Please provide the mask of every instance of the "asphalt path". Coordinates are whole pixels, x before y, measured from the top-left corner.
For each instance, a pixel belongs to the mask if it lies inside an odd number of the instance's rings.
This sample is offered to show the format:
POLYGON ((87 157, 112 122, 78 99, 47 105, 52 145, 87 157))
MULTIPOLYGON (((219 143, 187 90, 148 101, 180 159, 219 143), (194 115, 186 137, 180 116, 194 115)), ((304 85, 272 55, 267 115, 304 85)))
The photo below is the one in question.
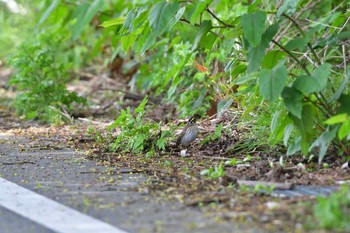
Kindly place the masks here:
POLYGON ((198 208, 189 207, 177 202, 168 201, 161 197, 150 196, 147 191, 142 189, 142 184, 148 177, 143 174, 130 174, 127 169, 108 168, 100 166, 93 161, 85 159, 84 152, 78 152, 65 147, 65 142, 61 140, 60 145, 52 146, 51 138, 34 138, 28 139, 0 132, 0 193, 0 233, 15 232, 60 232, 65 233, 85 231, 78 227, 82 225, 93 230, 85 232, 128 232, 132 233, 165 232, 179 233, 194 232, 222 232, 263 233, 264 231, 255 226, 249 226, 228 221, 218 221, 219 213, 204 213, 198 208), (63 224, 65 220, 67 224, 63 224))

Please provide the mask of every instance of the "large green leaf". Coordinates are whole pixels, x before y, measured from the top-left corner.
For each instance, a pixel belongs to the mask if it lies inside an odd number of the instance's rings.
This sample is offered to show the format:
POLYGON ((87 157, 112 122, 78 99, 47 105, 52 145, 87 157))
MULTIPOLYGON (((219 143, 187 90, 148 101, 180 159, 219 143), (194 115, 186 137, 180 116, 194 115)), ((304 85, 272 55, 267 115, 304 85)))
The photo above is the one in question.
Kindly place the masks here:
POLYGON ((159 2, 152 7, 149 13, 148 19, 149 19, 150 26, 153 30, 153 32, 157 35, 159 35, 166 31, 170 30, 174 25, 180 19, 183 14, 185 10, 185 8, 180 8, 180 3, 176 2, 159 2))
POLYGON ((282 97, 287 108, 291 114, 300 119, 301 118, 302 108, 302 102, 303 96, 298 90, 293 87, 285 87, 282 92, 282 97))
POLYGON ((264 32, 266 16, 266 13, 261 11, 257 11, 259 12, 252 13, 248 13, 241 16, 241 23, 245 36, 252 47, 256 47, 260 44, 263 32, 264 32))
POLYGON ((300 76, 294 81, 293 86, 301 92, 307 95, 311 93, 316 93, 322 90, 321 83, 320 85, 319 80, 313 77, 305 75, 301 75, 303 76, 300 76))
POLYGON ((98 11, 102 5, 103 4, 103 0, 96 0, 89 4, 83 4, 77 8, 79 12, 78 13, 77 21, 75 25, 73 26, 72 31, 72 35, 73 39, 76 39, 85 28, 90 22, 94 16, 98 11))
POLYGON ((40 19, 38 24, 39 26, 49 17, 52 12, 56 7, 60 1, 61 0, 53 0, 51 4, 43 14, 40 19))
POLYGON ((286 54, 287 53, 280 51, 276 50, 272 50, 268 52, 267 52, 261 64, 262 68, 268 69, 272 69, 276 64, 285 58, 286 54))
POLYGON ((265 51, 265 47, 261 45, 257 47, 249 47, 248 50, 247 54, 248 62, 247 72, 249 73, 253 72, 258 71, 261 63, 264 57, 265 51))
POLYGON ((194 42, 192 48, 193 52, 196 48, 197 50, 198 45, 200 42, 207 34, 211 29, 212 28, 212 24, 210 20, 205 20, 201 25, 194 42))
POLYGON ((328 128, 324 131, 310 147, 309 151, 310 151, 314 148, 317 147, 319 148, 318 159, 319 163, 321 163, 327 151, 327 149, 330 144, 335 137, 338 129, 339 127, 337 126, 332 129, 328 128))
POLYGON ((191 24, 193 24, 197 22, 201 14, 205 9, 205 8, 213 2, 213 0, 200 0, 202 1, 197 1, 195 4, 195 8, 192 14, 191 15, 190 20, 191 24))
MULTIPOLYGON (((249 46, 247 54, 248 60, 248 65, 247 72, 250 73, 259 70, 260 65, 264 58, 265 53, 265 49, 268 47, 270 42, 276 33, 277 33, 279 25, 278 24, 274 24, 270 26, 269 26, 265 32, 263 33, 262 38, 260 45, 256 47, 250 46, 249 46)), ((271 64, 271 68, 276 65, 276 63, 272 63, 274 64, 271 64)))
POLYGON ((312 74, 312 78, 313 77, 318 80, 318 84, 320 85, 321 91, 325 89, 327 85, 328 78, 330 74, 330 71, 331 65, 327 63, 325 63, 323 64, 317 68, 316 68, 312 74))
POLYGON ((286 49, 290 50, 294 50, 296 49, 300 51, 304 51, 308 42, 307 38, 296 38, 291 40, 285 45, 285 46, 286 49))
POLYGON ((284 64, 284 62, 282 62, 277 65, 271 70, 264 69, 260 72, 259 81, 259 87, 261 95, 267 100, 269 101, 273 101, 277 99, 280 95, 287 82, 287 70, 284 64))
POLYGON ((339 99, 340 106, 338 107, 337 112, 338 114, 345 113, 350 116, 350 95, 348 94, 342 94, 339 99))

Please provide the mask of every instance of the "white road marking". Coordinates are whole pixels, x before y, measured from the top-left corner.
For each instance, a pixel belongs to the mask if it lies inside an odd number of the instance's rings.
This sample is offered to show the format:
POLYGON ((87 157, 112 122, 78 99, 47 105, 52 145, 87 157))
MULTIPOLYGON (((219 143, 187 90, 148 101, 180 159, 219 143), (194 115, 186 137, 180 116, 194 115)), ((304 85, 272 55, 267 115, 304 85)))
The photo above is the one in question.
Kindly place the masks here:
POLYGON ((116 227, 84 214, 50 199, 17 185, 0 177, 0 205, 20 215, 56 232, 63 233, 127 233, 127 232, 116 227))

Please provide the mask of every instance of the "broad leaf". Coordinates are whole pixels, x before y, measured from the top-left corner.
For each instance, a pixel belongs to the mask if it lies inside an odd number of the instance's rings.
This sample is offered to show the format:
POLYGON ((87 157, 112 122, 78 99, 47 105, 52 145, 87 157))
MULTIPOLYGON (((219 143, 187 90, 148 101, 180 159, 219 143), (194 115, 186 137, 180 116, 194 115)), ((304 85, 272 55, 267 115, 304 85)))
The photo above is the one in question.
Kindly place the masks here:
POLYGON ((160 2, 156 4, 150 9, 148 20, 149 18, 150 27, 154 30, 153 32, 157 35, 159 35, 166 31, 170 30, 174 25, 180 19, 184 12, 185 8, 180 8, 180 3, 176 2, 160 2))
POLYGON ((52 12, 56 7, 60 1, 61 0, 53 0, 51 4, 43 14, 40 19, 38 25, 39 26, 49 17, 52 12))
POLYGON ((113 27, 114 26, 123 25, 125 21, 125 17, 119 17, 117 18, 111 19, 103 22, 100 26, 104 27, 105 28, 113 27))
POLYGON ((253 72, 258 71, 261 63, 264 57, 265 53, 265 47, 261 45, 257 47, 249 47, 247 54, 248 59, 248 63, 247 72, 249 73, 253 72))
POLYGON ((301 92, 307 95, 313 93, 317 93, 321 91, 322 89, 321 85, 319 82, 319 80, 313 77, 305 75, 299 77, 294 81, 293 86, 301 92))
POLYGON ((83 4, 81 9, 82 11, 78 18, 76 23, 73 27, 72 32, 72 36, 75 40, 79 35, 85 28, 90 22, 94 16, 98 11, 102 5, 103 1, 104 0, 95 0, 89 5, 87 5, 83 4))
POLYGON ((212 0, 205 0, 203 1, 199 1, 195 3, 195 9, 192 14, 190 18, 190 20, 191 24, 192 24, 196 23, 199 19, 200 14, 205 10, 207 6, 211 4, 214 1, 212 0))
POLYGON ((338 133, 338 138, 341 140, 345 138, 347 136, 349 136, 350 132, 350 117, 348 117, 346 121, 341 125, 339 130, 338 133))
POLYGON ((260 44, 265 25, 266 15, 266 13, 261 11, 257 11, 259 12, 252 13, 248 13, 241 16, 241 23, 245 36, 252 47, 256 47, 260 44))
POLYGON ((348 94, 342 94, 339 99, 340 106, 338 107, 337 112, 338 114, 345 113, 349 115, 350 115, 350 95, 348 94))
POLYGON ((299 137, 293 141, 288 147, 287 152, 287 156, 293 155, 294 154, 299 151, 300 151, 301 147, 301 137, 299 137))
POLYGON ((338 133, 338 137, 341 141, 343 139, 350 134, 350 118, 346 118, 348 119, 340 126, 338 133))
POLYGON ((325 121, 325 124, 330 125, 332 125, 342 123, 346 121, 347 119, 347 114, 345 113, 341 114, 339 114, 334 116, 330 118, 325 121))
POLYGON ((313 77, 318 80, 319 86, 320 84, 321 91, 325 89, 327 85, 328 78, 330 74, 330 71, 331 65, 327 63, 325 63, 323 64, 317 68, 316 68, 312 74, 313 77))
POLYGON ((272 69, 276 64, 285 58, 286 54, 285 52, 274 50, 267 52, 261 64, 262 68, 268 69, 272 69))
POLYGON ((271 70, 269 70, 265 69, 261 71, 259 79, 259 87, 261 95, 267 100, 269 101, 273 101, 277 99, 280 95, 287 82, 287 70, 285 66, 284 67, 284 62, 282 62, 277 65, 271 70))
POLYGON ((212 27, 211 21, 207 20, 203 22, 198 32, 192 47, 193 52, 196 48, 197 50, 198 45, 200 42, 207 34, 211 29, 212 27))
POLYGON ((314 148, 317 147, 319 148, 318 161, 320 163, 321 163, 327 151, 327 149, 330 144, 335 137, 336 135, 336 133, 339 127, 336 127, 332 129, 328 128, 324 131, 310 147, 309 151, 310 151, 314 148))
POLYGON ((293 87, 285 87, 282 92, 282 97, 287 108, 291 114, 300 119, 301 118, 302 108, 302 102, 303 96, 298 90, 293 87))
POLYGON ((285 46, 286 49, 290 50, 294 50, 296 49, 300 51, 304 51, 306 46, 308 42, 309 41, 305 38, 296 38, 291 40, 285 45, 285 46))

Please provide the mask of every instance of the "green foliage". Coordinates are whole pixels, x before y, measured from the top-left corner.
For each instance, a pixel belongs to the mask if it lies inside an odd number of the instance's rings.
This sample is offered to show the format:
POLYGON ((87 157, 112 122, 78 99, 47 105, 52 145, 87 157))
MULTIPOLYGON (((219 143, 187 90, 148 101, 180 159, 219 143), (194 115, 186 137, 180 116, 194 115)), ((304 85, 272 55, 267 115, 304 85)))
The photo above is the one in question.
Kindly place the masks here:
POLYGON ((221 163, 213 168, 214 167, 211 167, 207 169, 201 171, 200 175, 207 176, 208 178, 215 179, 222 177, 225 175, 225 172, 222 161, 221 163))
POLYGON ((222 133, 223 124, 222 126, 221 122, 216 128, 215 131, 211 133, 202 140, 200 144, 203 145, 207 144, 211 142, 213 142, 217 140, 221 137, 222 133))
POLYGON ((120 114, 116 120, 107 128, 110 130, 116 128, 120 129, 121 131, 115 141, 111 145, 111 149, 114 151, 120 150, 123 151, 136 153, 147 152, 149 156, 155 154, 155 149, 161 151, 165 151, 167 143, 167 139, 170 135, 170 131, 162 131, 158 133, 160 129, 160 124, 149 122, 144 122, 145 110, 145 106, 148 101, 146 97, 134 111, 134 114, 131 114, 130 109, 122 110, 120 114))
POLYGON ((167 93, 169 100, 178 100, 180 113, 188 113, 194 109, 204 112, 217 96, 229 96, 244 95, 245 117, 251 111, 262 106, 279 106, 278 114, 274 114, 270 108, 264 110, 273 113, 270 140, 273 144, 282 142, 287 148, 287 156, 301 151, 304 155, 318 153, 320 164, 331 144, 339 148, 340 153, 349 154, 350 148, 341 141, 350 139, 350 118, 345 117, 342 122, 332 123, 335 115, 346 113, 350 115, 348 104, 348 74, 336 70, 335 66, 341 63, 335 54, 343 54, 335 44, 342 43, 350 29, 346 19, 350 14, 347 10, 348 3, 341 1, 334 5, 328 0, 318 7, 318 11, 311 11, 304 0, 299 1, 284 1, 277 10, 274 5, 258 1, 249 6, 236 2, 222 2, 206 1, 194 2, 158 1, 153 7, 147 4, 131 9, 129 13, 115 21, 115 25, 121 25, 122 19, 127 17, 117 34, 123 43, 131 40, 136 43, 123 46, 125 50, 133 49, 137 53, 144 54, 145 50, 156 55, 150 61, 157 66, 153 69, 156 73, 152 86, 158 89, 156 93, 167 93), (223 73, 214 72, 211 68, 218 62, 224 65, 223 73), (240 85, 238 94, 231 92, 233 76, 233 84, 240 85), (301 26, 299 21, 304 19, 311 20, 309 24, 301 26), (304 12, 298 19, 293 14, 298 11, 304 12), (328 50, 323 54, 318 51, 326 46, 328 50), (197 62, 198 57, 204 61, 199 67, 197 62), (182 46, 181 56, 177 56, 179 46, 182 46), (333 17, 326 12, 337 12, 333 17), (191 59, 199 72, 195 72, 191 59), (302 57, 300 51, 308 55, 302 57), (324 122, 328 117, 332 120, 324 122), (164 53, 169 55, 164 59, 164 53), (163 23, 160 19, 167 19, 163 23), (340 34, 345 36, 334 36, 340 34))
POLYGON ((10 61, 12 66, 16 69, 15 75, 11 78, 10 83, 16 87, 20 92, 17 96, 14 104, 18 114, 23 116, 27 119, 39 118, 40 120, 47 121, 51 123, 60 123, 63 119, 60 109, 72 110, 74 102, 83 103, 84 99, 68 91, 65 86, 69 80, 66 72, 67 67, 56 59, 58 49, 62 41, 58 33, 45 34, 40 34, 35 38, 24 43, 17 51, 10 61))
POLYGON ((350 190, 348 186, 344 184, 339 191, 334 193, 327 197, 318 197, 317 202, 314 206, 313 211, 314 216, 318 223, 320 227, 325 229, 346 232, 350 231, 350 190))

